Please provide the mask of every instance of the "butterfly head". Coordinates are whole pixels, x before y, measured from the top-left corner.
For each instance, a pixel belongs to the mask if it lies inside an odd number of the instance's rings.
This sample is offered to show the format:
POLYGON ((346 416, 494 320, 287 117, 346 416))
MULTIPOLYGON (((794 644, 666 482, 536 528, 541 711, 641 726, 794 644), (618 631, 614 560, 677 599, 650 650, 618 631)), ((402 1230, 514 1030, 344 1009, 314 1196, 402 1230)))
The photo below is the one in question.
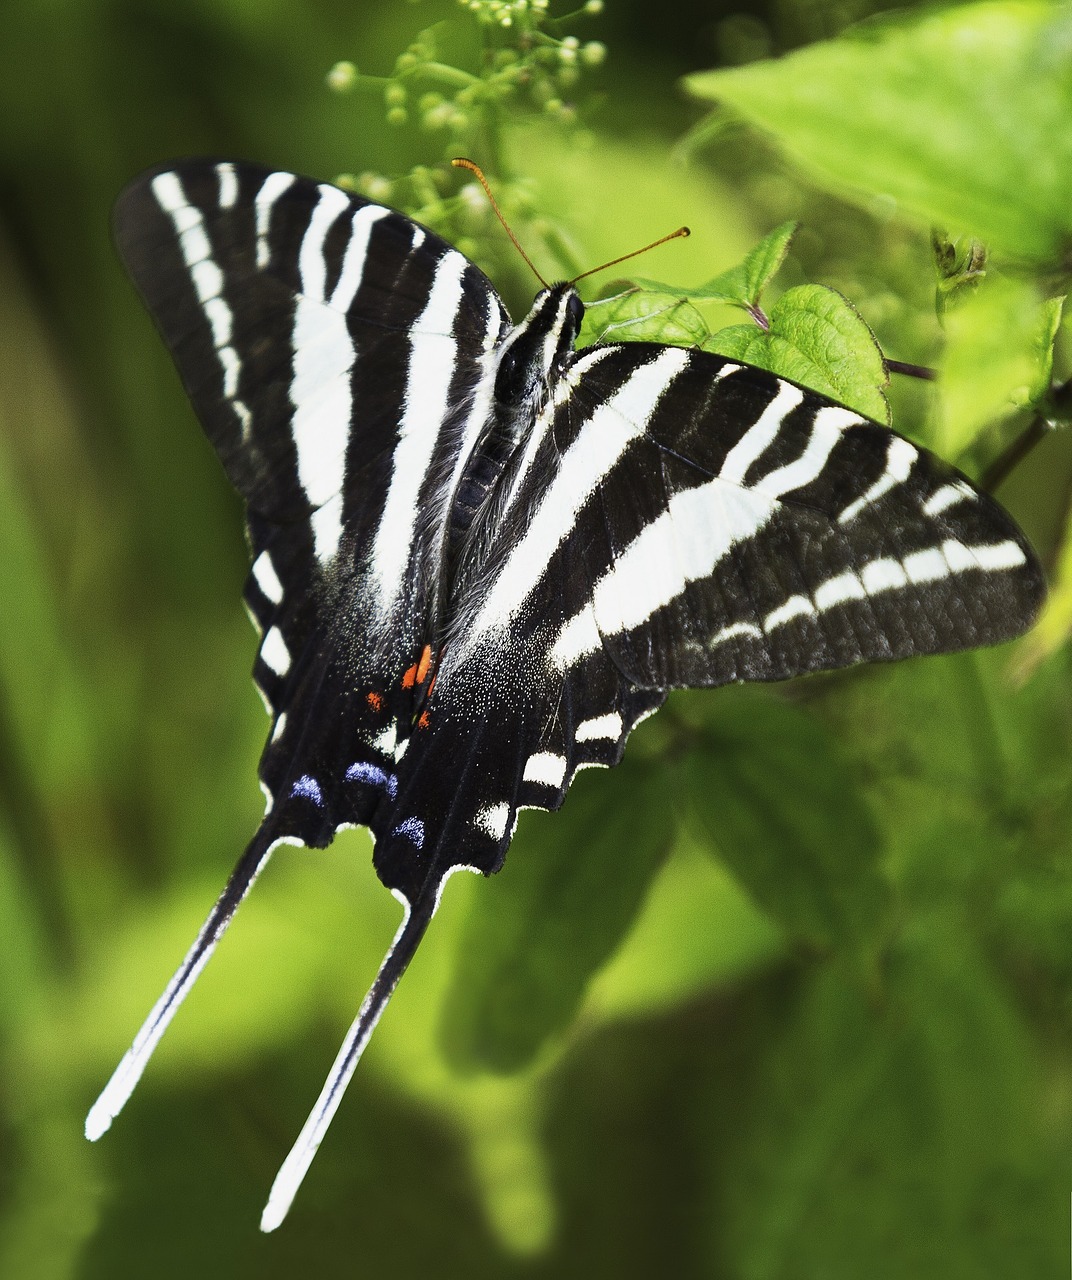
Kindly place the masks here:
POLYGON ((500 347, 495 382, 495 399, 502 409, 538 408, 562 372, 573 351, 585 311, 582 301, 571 283, 560 283, 541 290, 524 320, 517 326, 500 347))

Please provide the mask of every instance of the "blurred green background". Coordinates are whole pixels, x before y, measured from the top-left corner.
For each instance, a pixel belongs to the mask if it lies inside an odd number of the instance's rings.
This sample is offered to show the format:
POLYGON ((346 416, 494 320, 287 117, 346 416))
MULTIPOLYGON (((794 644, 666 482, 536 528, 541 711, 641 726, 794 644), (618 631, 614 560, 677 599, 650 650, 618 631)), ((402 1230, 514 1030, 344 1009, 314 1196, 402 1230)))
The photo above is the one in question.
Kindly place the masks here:
MULTIPOLYGON (((0 1278, 351 1276, 538 1277, 665 1275, 756 1280, 1065 1275, 1072 1120, 1072 715, 1067 656, 1069 440, 1053 433, 1000 491, 1057 578, 1056 602, 1036 635, 1004 649, 754 689, 680 695, 637 734, 620 769, 582 775, 561 815, 526 814, 504 873, 488 883, 459 876, 369 1049, 289 1219, 274 1237, 257 1233, 260 1206, 397 924, 397 905, 375 880, 364 833, 344 833, 326 853, 281 850, 168 1034, 127 1110, 96 1147, 82 1138, 83 1116, 192 938, 262 812, 254 775, 266 721, 248 676, 255 642, 238 601, 246 565, 239 504, 194 420, 165 353, 113 256, 107 217, 116 193, 140 168, 182 154, 241 156, 314 174, 402 174, 457 153, 458 137, 427 126, 428 102, 388 125, 382 82, 332 92, 324 79, 340 58, 385 78, 420 31, 434 27, 442 61, 479 71, 483 47, 511 47, 495 16, 447 2, 11 0, 0 12, 0 1278)), ((732 266, 777 222, 803 220, 777 288, 817 280, 847 294, 891 357, 941 366, 940 390, 905 378, 891 389, 895 425, 977 474, 1035 415, 1050 377, 1070 372, 1059 307, 1072 239, 1072 23, 1067 6, 1008 3, 875 20, 849 38, 826 42, 874 8, 868 0, 760 0, 752 6, 610 0, 541 30, 606 46, 550 91, 493 109, 489 163, 548 271, 592 265, 687 222, 694 234, 645 260, 643 274, 694 285, 732 266), (994 252, 984 284, 936 316, 931 224, 983 238, 994 252), (694 91, 732 104, 709 125, 681 76, 737 67, 694 91)), ((474 238, 518 315, 533 289, 515 258, 474 238)))

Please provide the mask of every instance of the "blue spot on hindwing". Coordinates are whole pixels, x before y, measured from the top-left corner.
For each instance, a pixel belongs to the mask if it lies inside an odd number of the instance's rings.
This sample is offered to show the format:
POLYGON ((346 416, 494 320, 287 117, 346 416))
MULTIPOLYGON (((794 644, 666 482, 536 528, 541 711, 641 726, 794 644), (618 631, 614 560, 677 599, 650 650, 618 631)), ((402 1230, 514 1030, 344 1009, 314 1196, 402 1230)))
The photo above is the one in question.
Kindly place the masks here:
POLYGON ((425 832, 424 824, 419 818, 409 817, 395 827, 391 834, 395 836, 405 836, 418 850, 423 847, 425 832))
POLYGON ((291 796, 300 796, 308 799, 318 806, 323 806, 323 799, 320 787, 317 781, 309 775, 303 775, 294 782, 291 789, 291 796))
POLYGON ((357 781, 384 788, 389 798, 393 799, 397 791, 397 777, 393 774, 388 774, 380 767, 368 762, 356 762, 346 770, 345 777, 346 781, 357 781))

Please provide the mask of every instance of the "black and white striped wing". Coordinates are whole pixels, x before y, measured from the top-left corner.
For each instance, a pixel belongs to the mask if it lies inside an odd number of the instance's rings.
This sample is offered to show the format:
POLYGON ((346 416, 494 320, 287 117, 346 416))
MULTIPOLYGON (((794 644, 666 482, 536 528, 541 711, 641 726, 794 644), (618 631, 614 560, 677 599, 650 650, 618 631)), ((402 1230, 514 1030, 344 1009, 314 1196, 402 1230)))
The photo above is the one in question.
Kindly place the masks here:
POLYGON ((581 353, 574 368, 584 370, 568 416, 554 425, 566 458, 599 419, 612 419, 601 431, 616 440, 578 517, 575 535, 589 569, 588 593, 553 640, 553 665, 564 670, 601 648, 630 683, 645 688, 712 686, 739 680, 781 680, 807 672, 993 644, 1021 633, 1038 611, 1044 592, 1042 570, 1021 532, 1001 507, 946 464, 890 430, 772 374, 701 352, 635 344, 581 353), (627 389, 645 378, 662 389, 648 413, 634 411, 637 396, 627 389))
POLYGON ((510 321, 489 281, 471 262, 434 234, 399 213, 326 183, 245 163, 196 160, 147 172, 124 190, 113 213, 118 250, 176 362, 186 393, 236 488, 259 515, 282 521, 303 519, 321 511, 316 547, 321 563, 338 543, 338 530, 370 500, 359 482, 367 467, 385 463, 406 433, 402 410, 417 400, 440 410, 459 399, 510 321))
POLYGON ((236 488, 245 499, 253 559, 245 597, 263 636, 254 673, 274 718, 260 773, 274 804, 272 833, 325 845, 341 822, 366 822, 381 799, 385 773, 412 711, 412 688, 402 686, 404 674, 419 658, 436 604, 440 532, 458 462, 472 449, 488 415, 488 375, 497 342, 510 325, 496 293, 482 272, 445 242, 401 214, 309 178, 233 162, 192 161, 145 174, 124 192, 115 210, 115 234, 121 256, 165 339, 194 408, 236 488))

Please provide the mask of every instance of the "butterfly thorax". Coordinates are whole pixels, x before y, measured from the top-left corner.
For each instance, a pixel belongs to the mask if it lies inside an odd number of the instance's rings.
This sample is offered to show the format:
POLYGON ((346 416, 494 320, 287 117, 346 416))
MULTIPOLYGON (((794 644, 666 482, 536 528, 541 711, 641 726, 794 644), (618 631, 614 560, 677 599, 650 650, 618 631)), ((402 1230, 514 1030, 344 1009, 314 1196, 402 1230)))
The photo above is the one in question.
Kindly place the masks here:
POLYGON ((525 443, 572 354, 584 311, 580 298, 570 284, 562 283, 541 291, 525 319, 512 331, 498 352, 493 401, 484 430, 463 471, 451 502, 445 550, 446 581, 452 585, 448 596, 482 564, 488 546, 498 528, 502 494, 511 459, 525 443))

